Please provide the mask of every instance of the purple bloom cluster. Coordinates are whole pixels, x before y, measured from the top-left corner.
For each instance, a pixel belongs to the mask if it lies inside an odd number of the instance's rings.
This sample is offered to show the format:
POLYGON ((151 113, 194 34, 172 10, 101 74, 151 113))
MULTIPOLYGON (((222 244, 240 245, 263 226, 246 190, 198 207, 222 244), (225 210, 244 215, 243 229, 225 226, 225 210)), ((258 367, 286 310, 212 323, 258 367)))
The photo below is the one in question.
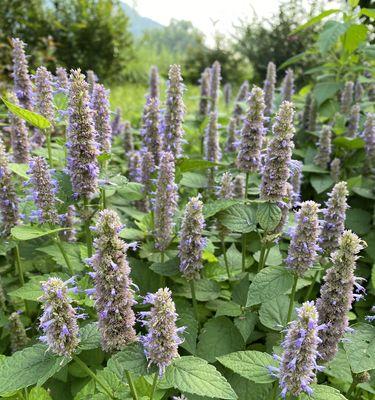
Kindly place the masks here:
POLYGON ((354 91, 354 101, 357 103, 359 103, 362 99, 364 92, 364 90, 362 85, 358 80, 355 82, 354 91))
POLYGON ((13 71, 12 75, 14 80, 14 90, 20 105, 20 106, 29 110, 32 110, 33 106, 33 90, 28 70, 28 62, 25 53, 24 49, 26 45, 24 42, 17 38, 12 38, 11 42, 13 50, 12 52, 13 64, 13 71))
POLYGON ((19 216, 19 212, 18 205, 19 201, 17 196, 16 191, 11 179, 11 172, 8 166, 8 158, 4 146, 0 138, 0 200, 1 222, 0 236, 6 237, 10 235, 11 230, 18 222, 19 216))
POLYGON ((331 127, 327 125, 323 125, 319 140, 317 144, 318 151, 314 159, 314 163, 321 168, 326 169, 330 161, 331 153, 332 149, 331 148, 331 138, 332 134, 331 131, 331 127))
POLYGON ((43 65, 37 68, 35 76, 36 96, 36 110, 43 116, 53 125, 55 113, 53 101, 53 76, 43 65))
POLYGON ((273 231, 272 234, 278 234, 282 233, 287 222, 289 217, 289 212, 293 206, 294 206, 293 201, 295 194, 294 190, 292 186, 288 181, 286 184, 286 195, 283 199, 282 201, 277 201, 276 204, 280 209, 281 211, 281 218, 279 223, 273 231))
POLYGON ((294 74, 292 69, 287 69, 282 85, 281 93, 282 101, 291 101, 294 91, 294 74))
POLYGON ((57 355, 70 357, 74 352, 79 344, 79 329, 77 319, 85 315, 77 315, 76 310, 72 307, 68 292, 68 285, 72 279, 65 282, 58 278, 52 277, 42 283, 43 295, 39 298, 43 303, 43 313, 40 319, 40 323, 39 327, 43 330, 44 335, 40 337, 40 340, 48 345, 48 349, 57 355))
MULTIPOLYGON (((14 114, 9 112, 11 144, 13 151, 13 162, 18 163, 27 163, 29 159, 29 154, 30 148, 29 144, 28 131, 25 121, 14 114)), ((10 99, 14 104, 18 105, 18 101, 16 97, 11 97, 10 99)))
POLYGON ((365 143, 365 149, 367 157, 366 161, 371 171, 375 166, 375 114, 371 114, 367 114, 367 115, 362 136, 365 143))
POLYGON ((200 275, 200 271, 203 267, 202 262, 202 256, 203 250, 206 244, 206 240, 202 236, 203 230, 205 226, 205 223, 202 210, 203 210, 203 203, 199 199, 199 197, 192 197, 186 205, 181 227, 181 238, 179 246, 179 253, 180 263, 179 267, 182 274, 187 280, 199 279, 200 275))
POLYGON ((219 62, 215 61, 212 66, 211 69, 211 76, 210 89, 211 107, 211 111, 216 111, 217 109, 218 104, 220 87, 221 75, 221 66, 219 62))
POLYGON ((141 182, 143 185, 143 195, 146 197, 141 201, 140 208, 143 212, 148 212, 150 208, 149 205, 149 195, 151 192, 152 182, 151 178, 152 174, 155 170, 155 164, 153 155, 150 151, 142 150, 140 154, 141 154, 141 182))
POLYGON ((129 180, 135 182, 140 183, 142 179, 142 168, 140 151, 133 151, 129 154, 128 173, 129 180))
POLYGON ((325 361, 332 360, 338 350, 338 345, 344 334, 348 328, 348 316, 353 300, 363 297, 359 294, 353 294, 354 286, 358 290, 364 292, 364 288, 358 284, 354 275, 358 253, 367 245, 358 236, 350 231, 344 231, 339 242, 339 248, 331 254, 331 259, 333 266, 326 271, 323 284, 320 291, 320 297, 317 301, 317 307, 320 323, 327 325, 327 329, 320 334, 322 341, 319 347, 320 357, 325 361))
POLYGON ((183 102, 183 87, 181 73, 179 65, 174 64, 170 67, 166 103, 166 109, 163 122, 164 136, 164 151, 172 152, 175 158, 178 158, 181 154, 181 143, 184 132, 183 129, 183 121, 185 110, 185 106, 183 102))
POLYGON ((184 341, 180 338, 179 334, 183 332, 184 328, 177 328, 176 323, 178 316, 176 312, 175 305, 172 299, 171 292, 168 288, 161 288, 154 294, 149 294, 145 296, 144 303, 148 303, 152 305, 150 311, 142 312, 140 314, 143 320, 143 324, 148 330, 147 334, 141 337, 141 341, 144 347, 145 353, 150 365, 154 364, 158 367, 160 377, 164 374, 165 370, 172 362, 175 358, 179 357, 178 352, 178 346, 184 341))
POLYGON ((210 96, 211 74, 211 70, 210 68, 206 68, 201 75, 200 82, 200 94, 199 111, 199 115, 203 117, 204 117, 209 114, 210 105, 209 96, 210 96))
POLYGON ((248 81, 244 81, 240 87, 235 100, 235 103, 232 116, 236 121, 236 130, 240 129, 242 122, 242 117, 244 113, 244 111, 242 103, 248 98, 249 90, 249 85, 248 81))
POLYGON ((121 134, 124 128, 124 125, 122 124, 121 117, 122 117, 121 112, 121 108, 117 106, 114 117, 111 123, 111 127, 112 133, 113 136, 117 136, 121 134))
POLYGON ((99 171, 97 159, 98 151, 97 145, 95 141, 95 132, 92 112, 89 105, 88 85, 85 81, 84 75, 78 70, 72 70, 70 78, 69 97, 69 103, 68 108, 69 120, 67 132, 68 161, 68 170, 71 178, 73 190, 76 197, 90 198, 97 192, 98 186, 98 177, 99 171))
POLYGON ((338 182, 340 180, 341 172, 341 160, 338 158, 334 158, 330 164, 330 173, 331 177, 334 182, 338 182))
POLYGON ((220 161, 221 157, 221 151, 219 141, 218 120, 218 116, 216 111, 211 111, 209 115, 209 121, 206 129, 205 136, 205 154, 206 160, 216 163, 220 161))
POLYGON ((133 131, 131 125, 129 121, 125 121, 123 127, 123 136, 124 134, 123 141, 124 145, 125 155, 128 155, 128 153, 134 151, 133 131))
POLYGON ((314 302, 304 302, 300 308, 297 308, 297 320, 291 322, 288 327, 282 346, 284 350, 280 360, 279 375, 279 385, 282 390, 281 395, 284 399, 288 394, 297 397, 303 392, 312 395, 313 391, 310 385, 314 382, 316 375, 316 371, 321 371, 323 367, 317 366, 318 346, 321 341, 319 337, 319 332, 324 330, 326 326, 318 324, 318 314, 314 302))
POLYGON ((304 130, 308 130, 309 126, 309 123, 310 111, 313 99, 312 96, 311 92, 307 94, 305 98, 304 106, 301 117, 301 123, 302 127, 304 130))
POLYGON ((229 123, 227 127, 227 140, 225 146, 225 151, 229 152, 233 152, 237 150, 236 128, 236 122, 235 118, 231 117, 229 123))
POLYGON ((303 174, 302 172, 303 164, 301 161, 295 160, 291 160, 290 163, 290 176, 289 181, 291 185, 292 189, 292 193, 291 200, 293 207, 295 207, 299 205, 301 198, 301 187, 303 174))
POLYGON ((232 95, 232 86, 228 81, 224 86, 223 90, 224 94, 224 99, 226 107, 228 107, 230 103, 232 95))
POLYGON ((176 212, 178 199, 178 187, 175 182, 175 160, 173 154, 170 152, 161 152, 156 188, 154 210, 155 246, 158 250, 163 251, 167 248, 171 240, 174 223, 173 222, 174 216, 176 212))
POLYGON ((294 111, 293 104, 285 100, 281 105, 278 113, 275 118, 275 122, 273 126, 273 132, 274 136, 267 149, 267 153, 265 163, 262 174, 261 193, 261 199, 269 201, 282 201, 286 194, 286 183, 289 178, 289 166, 294 145, 293 138, 295 130, 293 125, 294 111))
POLYGON ((121 349, 130 343, 136 340, 136 333, 134 328, 135 322, 135 317, 132 307, 136 303, 134 299, 134 292, 131 287, 132 283, 130 276, 130 268, 126 256, 127 245, 117 236, 123 227, 119 217, 115 211, 109 210, 103 210, 100 213, 94 229, 96 237, 94 241, 95 254, 88 260, 89 265, 93 267, 95 273, 91 273, 95 283, 95 307, 98 313, 102 347, 104 351, 112 352, 121 349))
POLYGON ((69 86, 69 80, 67 72, 65 68, 61 67, 57 67, 56 70, 56 79, 57 89, 62 92, 67 93, 69 86))
POLYGON ((326 255, 328 256, 335 250, 336 250, 339 244, 339 240, 344 231, 345 227, 346 210, 348 209, 347 198, 349 193, 348 191, 346 182, 338 182, 328 195, 328 201, 324 204, 327 206, 323 210, 323 214, 322 229, 320 239, 320 244, 326 255))
POLYGON ((31 196, 35 203, 37 210, 32 212, 30 218, 32 219, 36 219, 42 224, 58 224, 59 219, 56 206, 56 194, 58 190, 57 180, 51 178, 51 173, 48 168, 48 164, 44 158, 39 156, 31 159, 27 173, 30 175, 30 179, 24 184, 31 185, 30 192, 31 196))
POLYGON ((355 104, 351 107, 349 121, 348 125, 347 136, 353 138, 357 136, 359 127, 360 113, 360 106, 359 104, 355 104))
POLYGON ((65 228, 69 228, 67 230, 61 231, 60 236, 67 242, 68 242, 72 243, 76 241, 76 229, 74 229, 74 225, 76 216, 76 210, 74 205, 68 205, 66 213, 60 216, 60 221, 61 225, 65 228))
POLYGON ((263 87, 264 95, 265 106, 264 115, 268 117, 272 114, 273 108, 274 95, 276 80, 276 67, 274 63, 273 62, 269 62, 267 68, 267 72, 263 87))
POLYGON ((263 137, 265 132, 264 123, 264 111, 265 107, 263 90, 255 86, 254 86, 248 99, 248 110, 241 132, 241 142, 237 160, 237 164, 239 169, 245 172, 254 172, 258 170, 260 165, 260 159, 263 141, 263 137))
POLYGON ((319 213, 319 205, 313 201, 306 201, 302 203, 300 208, 296 215, 296 226, 291 236, 291 240, 288 252, 288 256, 285 260, 287 269, 301 278, 308 269, 312 267, 317 257, 317 251, 320 249, 317 243, 320 231, 319 226, 318 211, 319 213))
POLYGON ((26 331, 21 320, 18 312, 13 312, 9 317, 9 327, 10 335, 11 349, 12 353, 21 350, 29 344, 30 340, 27 336, 26 331))
POLYGON ((218 199, 232 199, 234 195, 233 190, 234 192, 234 187, 232 174, 230 172, 226 172, 222 175, 221 182, 217 195, 218 199))
POLYGON ((109 92, 102 84, 95 83, 91 97, 90 106, 93 112, 93 118, 96 134, 96 141, 99 146, 99 150, 103 153, 110 153, 111 148, 112 136, 112 128, 110 120, 110 115, 109 92))
POLYGON ((353 97, 354 83, 350 81, 346 82, 346 83, 341 95, 341 112, 344 116, 350 113, 351 105, 352 107, 353 97))
POLYGON ((152 66, 150 70, 150 77, 149 82, 150 90, 149 97, 151 98, 158 99, 160 95, 159 94, 159 84, 160 86, 159 80, 159 76, 158 69, 156 66, 152 66))
POLYGON ((147 149, 153 156, 156 165, 158 165, 160 157, 160 153, 162 150, 162 146, 163 146, 161 133, 160 120, 159 99, 156 97, 148 97, 144 108, 143 117, 143 124, 141 132, 143 143, 147 149))

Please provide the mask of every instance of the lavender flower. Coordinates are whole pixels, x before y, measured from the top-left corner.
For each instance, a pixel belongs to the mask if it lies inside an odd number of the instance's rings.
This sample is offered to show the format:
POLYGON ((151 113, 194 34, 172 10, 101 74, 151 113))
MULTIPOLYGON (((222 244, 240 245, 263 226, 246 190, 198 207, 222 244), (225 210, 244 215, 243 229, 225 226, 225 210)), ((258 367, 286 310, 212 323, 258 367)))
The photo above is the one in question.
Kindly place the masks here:
POLYGON ((215 61, 212 66, 211 71, 210 93, 211 101, 211 111, 216 111, 218 106, 219 94, 220 89, 221 73, 221 66, 219 62, 215 61))
POLYGON ((79 330, 77 322, 77 318, 82 317, 81 315, 77 315, 76 311, 71 304, 71 300, 68 295, 68 285, 69 281, 64 282, 58 278, 52 277, 42 283, 43 295, 39 298, 44 304, 42 305, 43 313, 40 319, 40 327, 43 331, 44 335, 40 337, 41 341, 47 343, 49 350, 58 355, 70 357, 76 349, 79 343, 79 330))
POLYGON ((323 125, 319 140, 317 144, 318 151, 314 159, 314 163, 321 168, 326 169, 330 161, 331 151, 332 151, 331 146, 331 138, 332 134, 331 131, 331 127, 327 125, 323 125))
POLYGON ((150 72, 150 81, 149 79, 150 92, 149 97, 152 98, 158 99, 160 95, 159 94, 159 84, 160 86, 159 80, 159 76, 158 69, 156 66, 152 66, 150 72))
POLYGON ((121 122, 121 108, 117 106, 114 117, 111 124, 111 128, 113 136, 117 136, 121 134, 124 128, 124 127, 121 122))
POLYGON ((317 106, 316 102, 314 98, 312 98, 311 101, 309 111, 308 127, 307 128, 308 131, 313 132, 316 130, 317 116, 317 106))
POLYGON ((9 323, 10 339, 11 349, 12 353, 23 349, 28 345, 30 340, 27 336, 25 329, 21 320, 18 312, 13 312, 9 317, 9 323))
POLYGON ((162 138, 160 128, 160 119, 159 100, 156 96, 155 98, 149 97, 144 108, 143 121, 143 126, 141 130, 141 134, 143 139, 144 144, 149 152, 152 154, 156 165, 158 165, 160 157, 160 153, 162 150, 162 138))
POLYGON ((238 199, 243 199, 245 195, 245 179, 243 175, 237 175, 234 180, 233 185, 233 193, 235 198, 238 199))
POLYGON ((18 202, 19 202, 14 185, 13 185, 11 177, 11 172, 8 166, 8 160, 4 145, 0 138, 0 203, 1 221, 1 225, 0 236, 5 237, 9 236, 12 228, 17 225, 19 217, 18 202))
POLYGON ((69 80, 67 72, 65 68, 61 67, 57 67, 56 70, 56 74, 57 86, 60 91, 67 92, 68 90, 69 84, 69 80))
POLYGON ((362 84, 357 80, 355 84, 354 91, 354 101, 357 103, 359 103, 362 99, 364 92, 364 90, 362 84))
POLYGON ((319 209, 319 205, 313 201, 306 201, 302 203, 300 208, 296 215, 296 226, 291 236, 291 241, 286 260, 286 268, 301 278, 306 271, 312 267, 317 257, 317 250, 319 250, 317 243, 318 238, 320 233, 318 215, 319 209))
POLYGON ((339 240, 344 231, 345 225, 345 214, 348 207, 347 198, 349 193, 348 191, 346 182, 338 182, 328 195, 328 201, 325 203, 326 207, 323 211, 324 217, 322 223, 321 241, 320 244, 326 255, 330 255, 335 250, 336 250, 339 244, 339 240))
POLYGON ((223 89, 224 93, 224 100, 227 108, 229 105, 231 100, 232 94, 232 86, 229 82, 225 84, 223 89))
POLYGON ((375 114, 371 114, 367 114, 367 115, 362 136, 365 143, 365 150, 367 157, 366 161, 369 167, 370 171, 375 167, 375 114))
POLYGON ((241 141, 240 148, 237 159, 237 164, 239 169, 245 172, 254 172, 258 170, 260 165, 260 158, 263 141, 264 131, 265 133, 264 124, 264 115, 263 115, 265 107, 263 90, 255 86, 254 86, 248 99, 248 110, 241 133, 241 141))
POLYGON ((341 170, 341 162, 339 158, 336 158, 331 162, 330 167, 330 173, 331 177, 334 182, 338 182, 340 180, 341 170))
POLYGON ((269 201, 281 201, 286 195, 286 183, 289 178, 289 166, 294 145, 293 138, 295 130, 293 124, 294 111, 292 103, 284 101, 281 105, 273 126, 273 131, 274 137, 268 146, 266 160, 262 174, 261 193, 261 199, 269 201))
POLYGON ((327 329, 322 332, 320 336, 322 340, 318 350, 323 361, 327 361, 331 360, 337 352, 339 343, 348 327, 348 312, 350 311, 353 300, 362 296, 353 293, 354 286, 361 291, 365 290, 356 281, 354 274, 356 266, 357 254, 367 245, 358 236, 350 231, 344 231, 339 241, 339 248, 331 254, 331 259, 333 266, 327 270, 324 279, 324 283, 321 288, 320 297, 317 301, 317 307, 320 323, 327 324, 327 329))
POLYGON ((131 152, 134 151, 133 132, 131 125, 129 121, 125 121, 123 127, 124 137, 123 141, 124 145, 125 155, 126 155, 131 152))
POLYGON ((120 350, 130 343, 136 340, 136 333, 134 328, 135 322, 135 317, 132 307, 136 303, 134 299, 134 291, 131 289, 132 283, 130 276, 130 268, 126 257, 126 253, 128 246, 117 236, 123 227, 117 213, 111 210, 104 210, 100 212, 95 228, 96 237, 94 241, 95 253, 88 263, 94 268, 95 294, 95 307, 99 316, 99 330, 101 334, 101 340, 103 351, 112 352, 120 350))
POLYGON ((109 93, 102 84, 95 83, 91 97, 91 101, 90 105, 93 112, 93 118, 96 134, 96 140, 99 146, 99 150, 103 153, 110 153, 111 148, 112 134, 112 127, 110 121, 110 112, 109 97, 109 93))
POLYGON ((234 187, 232 178, 232 174, 230 172, 226 172, 222 175, 220 187, 219 188, 217 194, 218 199, 232 199, 234 195, 233 190, 234 192, 234 187))
POLYGON ((179 246, 179 253, 180 263, 179 267, 182 274, 187 280, 192 280, 199 279, 200 275, 200 271, 203 267, 202 262, 202 255, 206 242, 202 235, 205 224, 202 209, 203 211, 203 203, 199 199, 199 197, 192 197, 186 206, 181 227, 181 238, 179 246))
POLYGON ((235 100, 235 104, 232 116, 236 121, 236 129, 239 129, 241 124, 242 118, 242 116, 244 112, 243 107, 241 103, 245 101, 247 99, 249 91, 249 85, 248 81, 244 81, 240 87, 237 95, 235 100))
MULTIPOLYGON (((9 113, 10 124, 11 144, 13 151, 13 162, 18 163, 27 163, 29 159, 29 143, 28 132, 25 121, 14 114, 9 113)), ((14 97, 9 98, 14 104, 18 105, 18 100, 14 97)))
POLYGON ((283 81, 281 93, 282 99, 282 101, 289 101, 289 103, 292 99, 292 96, 294 92, 294 74, 292 69, 287 69, 284 80, 283 81))
POLYGON ((352 106, 350 113, 350 115, 348 127, 347 136, 353 138, 357 136, 359 127, 360 111, 360 104, 356 104, 352 106))
POLYGON ((205 144, 205 154, 206 160, 216 163, 220 161, 221 157, 221 151, 219 141, 219 137, 217 116, 217 112, 211 111, 209 118, 209 122, 206 129, 205 144))
POLYGON ((26 183, 32 186, 30 189, 30 193, 34 201, 37 208, 37 211, 32 212, 31 217, 32 219, 36 219, 42 224, 58 224, 59 220, 56 205, 56 194, 58 190, 57 181, 52 178, 46 160, 42 157, 37 156, 32 159, 29 164, 30 169, 26 172, 30 175, 30 180, 26 183))
POLYGON ((227 140, 225 146, 225 151, 229 152, 233 152, 237 150, 236 130, 236 122, 235 118, 230 118, 229 125, 228 123, 227 130, 227 140))
POLYGON ((268 117, 272 114, 273 108, 274 95, 276 80, 276 67, 274 63, 273 62, 269 62, 267 68, 267 72, 266 79, 264 82, 264 88, 263 86, 264 94, 265 108, 264 115, 268 117))
POLYGON ((291 160, 290 165, 290 176, 289 181, 292 189, 291 202, 294 207, 298 206, 301 199, 301 194, 302 172, 303 164, 301 161, 295 160, 291 160))
POLYGON ((91 96, 93 92, 95 84, 98 82, 98 78, 96 74, 91 70, 87 70, 86 72, 88 87, 88 91, 90 95, 91 96))
POLYGON ((285 338, 282 344, 284 351, 280 359, 279 378, 279 385, 282 390, 281 395, 284 399, 288 394, 297 397, 303 392, 312 395, 313 391, 310 385, 315 381, 316 371, 320 371, 323 369, 317 365, 318 346, 321 341, 319 338, 319 332, 325 329, 324 325, 318 325, 318 314, 314 302, 304 302, 300 308, 297 308, 297 320, 291 322, 287 329, 285 338))
POLYGON ((286 195, 282 201, 280 201, 276 202, 276 205, 280 208, 281 212, 281 217, 280 221, 273 231, 271 232, 273 236, 274 235, 281 234, 283 231, 285 226, 288 221, 289 216, 289 212, 294 205, 293 201, 295 194, 292 186, 288 181, 286 184, 286 195))
POLYGON ((141 153, 141 182, 143 185, 143 189, 142 191, 145 198, 141 201, 140 206, 141 211, 148 212, 150 207, 149 206, 149 194, 151 193, 152 183, 151 177, 153 172, 155 171, 155 164, 153 155, 150 151, 142 150, 141 153))
POLYGON ((53 87, 52 89, 53 81, 53 77, 51 73, 43 66, 37 68, 35 76, 36 96, 36 108, 39 113, 43 116, 53 125, 55 113, 53 101, 53 87))
POLYGON ((92 113, 89 104, 88 85, 85 81, 84 76, 79 69, 71 71, 69 94, 69 104, 68 108, 69 118, 67 133, 68 140, 67 144, 68 150, 68 170, 70 175, 75 196, 89 199, 97 192, 98 186, 98 176, 99 170, 97 160, 98 150, 95 141, 95 132, 92 113))
POLYGON ((131 181, 140 183, 142 179, 141 157, 141 156, 139 151, 134 151, 129 154, 128 174, 130 182, 131 181))
POLYGON ((144 347, 145 353, 150 365, 154 364, 158 367, 160 376, 164 374, 165 370, 178 355, 178 346, 184 341, 178 336, 185 328, 177 328, 176 323, 178 316, 175 309, 175 305, 171 296, 171 291, 167 288, 161 288, 154 294, 149 293, 145 296, 144 303, 148 303, 152 305, 151 310, 146 312, 141 312, 140 314, 143 320, 143 324, 148 330, 147 335, 141 337, 141 341, 144 347))
POLYGON ((311 92, 309 93, 308 93, 305 99, 304 107, 302 112, 301 123, 303 129, 306 130, 310 130, 308 129, 309 127, 310 111, 313 99, 312 96, 311 92))
POLYGON ((346 82, 346 83, 341 95, 341 113, 345 115, 349 114, 350 113, 350 109, 352 105, 353 99, 353 92, 354 86, 353 82, 350 81, 346 82))
POLYGON ((179 65, 174 64, 170 67, 167 93, 166 108, 164 120, 164 151, 172 152, 175 158, 179 157, 181 154, 181 143, 184 132, 182 127, 185 108, 182 97, 183 91, 182 79, 179 65))
POLYGON ((200 82, 200 95, 199 110, 199 114, 202 118, 209 114, 208 113, 210 108, 210 103, 209 98, 210 94, 211 76, 211 72, 210 68, 206 68, 201 75, 200 82))
POLYGON ((154 215, 155 237, 155 247, 162 252, 166 250, 171 240, 173 225, 174 227, 173 220, 177 207, 178 197, 178 187, 175 183, 175 160, 173 154, 170 152, 162 152, 160 158, 159 169, 156 188, 154 215))
POLYGON ((60 216, 60 221, 61 225, 65 228, 69 228, 69 229, 61 231, 60 236, 67 242, 72 243, 76 242, 76 229, 74 229, 74 226, 76 214, 76 210, 74 205, 69 205, 67 208, 67 212, 64 214, 60 216))
POLYGON ((14 80, 14 90, 21 107, 31 110, 33 109, 32 96, 33 98, 33 91, 31 82, 28 70, 28 62, 25 53, 24 49, 26 45, 24 42, 17 38, 12 38, 11 42, 13 50, 12 52, 13 64, 13 71, 12 75, 14 80))

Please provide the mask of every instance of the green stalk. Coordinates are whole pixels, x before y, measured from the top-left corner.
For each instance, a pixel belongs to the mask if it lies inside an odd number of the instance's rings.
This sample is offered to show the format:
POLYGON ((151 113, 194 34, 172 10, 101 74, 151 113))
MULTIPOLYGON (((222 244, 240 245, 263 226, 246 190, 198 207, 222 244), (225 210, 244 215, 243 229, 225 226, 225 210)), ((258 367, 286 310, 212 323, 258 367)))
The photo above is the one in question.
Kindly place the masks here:
POLYGON ((53 166, 52 152, 51 143, 51 132, 48 128, 45 132, 46 134, 46 141, 48 154, 48 158, 50 167, 51 169, 53 166))
POLYGON ((291 317, 293 309, 295 297, 296 289, 298 280, 298 276, 296 275, 294 275, 294 280, 291 294, 290 296, 290 300, 288 312, 287 322, 288 324, 291 320, 291 317))
POLYGON ((265 245, 262 245, 261 250, 259 262, 258 267, 258 272, 262 270, 264 267, 271 249, 270 247, 267 247, 267 244, 263 244, 265 245))
MULTIPOLYGON (((246 266, 246 233, 242 233, 242 270, 244 273, 246 266)), ((249 173, 246 173, 245 187, 244 196, 244 200, 246 201, 248 194, 249 177, 249 173)))
POLYGON ((276 400, 277 398, 277 397, 278 381, 275 381, 273 385, 272 393, 272 397, 271 400, 276 400))
POLYGON ((153 400, 154 395, 156 388, 158 379, 158 375, 156 372, 155 374, 152 387, 150 395, 150 400, 153 400))
POLYGON ((78 357, 78 356, 74 355, 72 357, 75 362, 93 379, 100 385, 108 396, 112 399, 114 399, 114 398, 107 388, 92 370, 78 357))
POLYGON ((190 285, 192 300, 193 303, 194 315, 198 323, 199 323, 198 314, 198 309, 196 297, 195 286, 195 281, 193 280, 191 280, 189 281, 190 285))
MULTIPOLYGON (((160 276, 160 287, 163 288, 165 287, 166 279, 165 281, 165 276, 161 275, 160 276)), ((162 265, 165 261, 165 254, 163 250, 160 254, 161 262, 162 265)))
POLYGON ((100 205, 100 209, 102 210, 106 209, 106 192, 104 188, 101 188, 100 190, 101 198, 100 205))
POLYGON ((15 259, 16 271, 18 275, 21 286, 23 286, 25 282, 24 279, 23 271, 21 263, 19 248, 18 243, 17 243, 14 249, 14 255, 15 259))
POLYGON ((348 398, 355 390, 358 382, 353 378, 353 380, 350 386, 346 395, 348 398))
POLYGON ((133 400, 138 400, 138 397, 136 389, 134 385, 134 383, 130 374, 126 369, 125 372, 126 377, 130 390, 133 400))
POLYGON ((222 238, 221 241, 223 255, 226 269, 228 278, 229 281, 231 277, 230 275, 230 271, 227 257, 227 253, 225 245, 224 238, 222 238))
POLYGON ((309 299, 315 284, 317 280, 320 273, 320 270, 319 270, 315 272, 313 279, 305 296, 304 301, 307 301, 309 299))
POLYGON ((70 274, 72 275, 74 274, 72 266, 69 258, 68 255, 67 255, 62 243, 61 242, 61 241, 57 234, 54 239, 55 244, 56 244, 60 251, 68 268, 70 274))
MULTIPOLYGON (((93 252, 92 247, 92 237, 90 229, 90 219, 86 219, 84 224, 85 234, 87 249, 88 257, 91 257, 93 252)), ((87 213, 88 213, 89 207, 89 203, 87 198, 84 198, 83 201, 84 207, 87 213)))

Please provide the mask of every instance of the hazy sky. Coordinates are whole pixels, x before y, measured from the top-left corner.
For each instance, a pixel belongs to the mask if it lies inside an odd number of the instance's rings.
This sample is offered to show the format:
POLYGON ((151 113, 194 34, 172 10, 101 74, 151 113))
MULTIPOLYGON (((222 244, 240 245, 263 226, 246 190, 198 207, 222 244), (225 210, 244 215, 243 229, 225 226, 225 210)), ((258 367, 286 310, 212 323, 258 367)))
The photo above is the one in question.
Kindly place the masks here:
POLYGON ((229 33, 233 32, 233 24, 237 24, 240 18, 252 17, 254 11, 261 16, 271 16, 277 9, 277 7, 281 0, 128 0, 127 3, 135 7, 138 12, 143 16, 151 18, 160 23, 167 25, 172 18, 190 20, 198 28, 205 33, 208 39, 212 39, 214 31, 213 21, 217 22, 216 29, 223 33, 229 33))

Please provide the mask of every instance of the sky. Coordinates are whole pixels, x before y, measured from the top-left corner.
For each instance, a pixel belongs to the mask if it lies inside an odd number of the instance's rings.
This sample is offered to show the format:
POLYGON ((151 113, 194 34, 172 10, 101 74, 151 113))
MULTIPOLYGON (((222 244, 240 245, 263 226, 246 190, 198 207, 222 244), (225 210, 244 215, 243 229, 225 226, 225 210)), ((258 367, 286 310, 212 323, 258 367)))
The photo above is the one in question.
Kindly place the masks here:
POLYGON ((179 19, 189 20, 206 35, 209 42, 212 41, 215 32, 214 21, 216 24, 216 29, 220 32, 227 34, 234 33, 233 24, 238 24, 239 20, 247 17, 249 20, 255 11, 260 16, 268 17, 275 13, 281 0, 128 0, 127 3, 135 8, 142 16, 151 18, 156 21, 166 26, 172 18, 179 19))

